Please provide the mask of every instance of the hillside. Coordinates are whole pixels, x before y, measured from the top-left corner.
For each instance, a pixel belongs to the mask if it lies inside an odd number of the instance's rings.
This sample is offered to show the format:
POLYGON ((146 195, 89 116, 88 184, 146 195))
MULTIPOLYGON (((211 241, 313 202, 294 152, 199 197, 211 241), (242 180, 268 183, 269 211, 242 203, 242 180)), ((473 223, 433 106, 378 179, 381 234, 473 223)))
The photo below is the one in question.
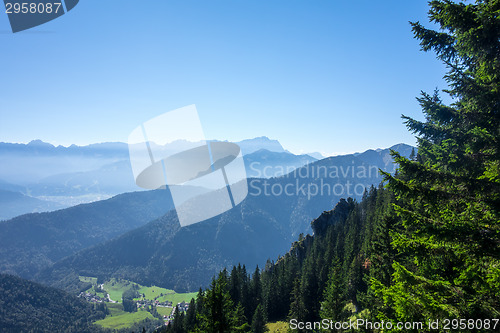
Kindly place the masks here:
POLYGON ((58 289, 48 287, 7 274, 0 274, 0 331, 4 333, 33 332, 86 332, 90 333, 102 331, 91 322, 104 318, 105 314, 102 310, 97 310, 95 306, 85 301, 58 289))
POLYGON ((54 202, 46 201, 31 197, 27 196, 20 192, 0 189, 0 221, 9 219, 26 213, 41 212, 54 210, 62 207, 58 204, 54 202))
POLYGON ((163 190, 138 192, 120 195, 104 201, 81 205, 49 213, 39 213, 23 215, 7 221, 0 222, 0 271, 19 275, 28 278, 32 277, 40 269, 46 267, 59 260, 80 250, 110 239, 143 225, 151 220, 163 215, 173 207, 169 191, 163 190))
MULTIPOLYGON (((239 264, 218 273, 212 280, 211 284, 203 293, 191 317, 202 318, 195 322, 179 317, 173 319, 182 322, 156 332, 182 332, 176 326, 184 326, 190 332, 195 331, 195 327, 202 330, 213 325, 213 318, 207 314, 217 311, 217 320, 233 327, 225 331, 237 331, 237 327, 246 322, 249 326, 256 327, 258 319, 256 313, 261 312, 261 325, 266 322, 286 321, 286 331, 289 327, 289 317, 302 322, 320 321, 320 308, 330 312, 332 305, 330 299, 335 302, 334 316, 326 318, 336 321, 348 321, 357 319, 351 309, 359 308, 363 309, 369 301, 367 298, 365 278, 374 272, 362 267, 366 260, 375 256, 373 244, 380 235, 375 233, 391 200, 388 191, 372 188, 361 203, 356 203, 352 199, 342 200, 331 210, 323 213, 311 222, 315 236, 308 235, 293 242, 291 248, 284 256, 274 257, 275 261, 268 261, 263 270, 250 270, 239 264), (224 304, 220 307, 209 304, 211 297, 224 299, 224 304), (240 317, 238 325, 231 318, 235 317, 240 317), (243 311, 236 311, 238 303, 243 311), (241 319, 241 312, 245 315, 241 319)), ((310 328, 300 332, 317 332, 310 328)))

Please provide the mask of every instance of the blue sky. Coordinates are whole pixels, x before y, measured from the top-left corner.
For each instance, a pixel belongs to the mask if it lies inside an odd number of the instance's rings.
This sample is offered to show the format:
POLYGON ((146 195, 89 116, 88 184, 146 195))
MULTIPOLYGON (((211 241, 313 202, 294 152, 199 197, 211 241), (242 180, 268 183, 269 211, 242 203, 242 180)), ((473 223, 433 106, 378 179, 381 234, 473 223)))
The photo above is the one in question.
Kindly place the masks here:
POLYGON ((0 85, 0 142, 28 142, 33 139, 40 139, 57 145, 82 144, 109 141, 126 141, 130 132, 141 123, 167 111, 195 103, 207 138, 236 141, 259 136, 266 136, 280 141, 284 147, 295 153, 318 151, 327 154, 361 151, 371 148, 387 147, 400 142, 414 144, 415 140, 402 123, 400 115, 404 114, 421 119, 422 115, 415 98, 420 92, 446 88, 443 77, 445 69, 432 53, 421 53, 418 41, 413 38, 408 21, 421 21, 428 26, 426 1, 410 1, 262 0, 151 1, 83 0, 70 12, 50 23, 12 35, 6 14, 0 13, 1 72, 0 85))

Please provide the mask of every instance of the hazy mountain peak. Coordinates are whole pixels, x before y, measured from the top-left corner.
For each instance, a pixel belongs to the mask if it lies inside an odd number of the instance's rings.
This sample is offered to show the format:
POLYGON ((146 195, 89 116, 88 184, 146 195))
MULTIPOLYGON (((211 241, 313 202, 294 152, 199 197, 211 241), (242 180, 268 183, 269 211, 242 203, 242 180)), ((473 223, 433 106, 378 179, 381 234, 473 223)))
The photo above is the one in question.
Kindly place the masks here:
POLYGON ((402 149, 406 150, 409 149, 416 148, 410 145, 402 143, 398 143, 390 147, 389 149, 398 151, 402 149))
POLYGON ((281 145, 278 140, 272 140, 265 136, 260 136, 262 137, 258 137, 251 139, 246 139, 236 143, 240 146, 243 155, 249 154, 257 151, 263 149, 274 152, 285 152, 284 148, 281 145))
POLYGON ((27 145, 33 147, 54 148, 55 147, 51 144, 43 141, 39 139, 37 139, 35 140, 30 141, 27 145))

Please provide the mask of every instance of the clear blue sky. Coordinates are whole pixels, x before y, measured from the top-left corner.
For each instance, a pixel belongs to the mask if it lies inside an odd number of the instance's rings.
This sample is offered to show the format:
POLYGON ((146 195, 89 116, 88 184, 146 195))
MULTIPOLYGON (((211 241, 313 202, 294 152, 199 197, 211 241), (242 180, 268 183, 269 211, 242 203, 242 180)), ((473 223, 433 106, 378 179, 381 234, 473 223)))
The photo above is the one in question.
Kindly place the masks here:
POLYGON ((126 141, 129 134, 140 123, 164 112, 195 103, 207 138, 236 141, 263 135, 279 140, 284 147, 296 153, 318 151, 326 154, 360 151, 370 148, 387 147, 400 142, 414 144, 415 140, 402 123, 400 114, 423 118, 415 98, 421 90, 431 92, 446 87, 443 77, 445 69, 432 53, 421 53, 418 41, 413 38, 408 21, 419 20, 427 25, 427 2, 423 1, 250 0, 159 1, 82 0, 71 12, 49 23, 24 32, 11 34, 6 13, 0 12, 1 73, 0 80, 0 142, 28 142, 33 139, 40 139, 57 145, 84 144, 107 141, 126 141))

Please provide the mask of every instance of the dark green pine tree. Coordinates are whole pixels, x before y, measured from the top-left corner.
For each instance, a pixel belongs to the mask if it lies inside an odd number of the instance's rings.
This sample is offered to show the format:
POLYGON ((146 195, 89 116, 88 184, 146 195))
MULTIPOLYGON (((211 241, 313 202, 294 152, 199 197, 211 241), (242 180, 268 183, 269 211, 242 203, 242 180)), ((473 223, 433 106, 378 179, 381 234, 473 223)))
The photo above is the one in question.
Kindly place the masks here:
POLYGON ((200 286, 196 299, 196 312, 201 314, 202 313, 204 312, 204 300, 205 294, 201 287, 200 286))
POLYGON ((325 300, 321 304, 321 309, 320 313, 322 319, 329 319, 335 321, 340 321, 344 305, 344 297, 345 289, 343 285, 340 271, 341 267, 338 258, 334 258, 333 262, 331 266, 330 278, 324 291, 323 299, 325 300))
POLYGON ((251 296, 250 315, 246 312, 247 318, 251 318, 257 306, 261 303, 262 299, 262 288, 261 275, 259 267, 257 266, 252 277, 250 292, 251 296))
POLYGON ((240 302, 239 302, 234 311, 233 316, 234 327, 232 331, 235 332, 248 332, 250 328, 250 326, 244 313, 244 309, 240 302))
POLYGON ((252 300, 250 294, 251 290, 249 276, 247 273, 245 265, 244 264, 241 268, 241 272, 240 274, 242 278, 241 293, 241 302, 240 302, 243 307, 245 316, 247 319, 249 321, 253 312, 252 305, 252 300))
MULTIPOLYGON (((289 316, 290 319, 295 319, 299 322, 306 322, 306 310, 301 291, 300 280, 298 276, 294 282, 294 284, 292 293, 291 302, 289 316)), ((298 330, 299 332, 302 330, 298 330)))
POLYGON ((409 156, 409 160, 412 161, 416 159, 416 155, 415 150, 413 147, 409 156))
POLYGON ((376 200, 373 211, 372 229, 373 229, 371 237, 367 238, 368 244, 369 259, 367 263, 371 276, 381 281, 384 285, 389 286, 391 281, 392 265, 395 254, 391 244, 392 239, 390 233, 396 224, 398 219, 392 207, 394 200, 394 196, 392 191, 379 188, 376 192, 376 200))
POLYGON ((230 275, 229 282, 229 292, 232 299, 235 304, 239 303, 241 300, 241 294, 242 282, 243 282, 240 275, 241 271, 241 267, 239 264, 239 267, 233 266, 233 268, 230 275))
POLYGON ((217 279, 213 279, 209 289, 205 290, 204 301, 204 311, 201 316, 201 331, 209 333, 217 333, 232 332, 236 324, 234 320, 234 304, 230 297, 227 285, 227 273, 224 269, 219 275, 217 279))
POLYGON ((273 269, 269 271, 269 275, 270 275, 266 284, 264 295, 264 307, 266 316, 270 322, 275 321, 280 318, 278 317, 279 307, 278 289, 277 272, 277 267, 273 267, 273 269))
POLYGON ((426 320, 430 318, 498 318, 500 314, 500 213, 500 121, 500 0, 478 1, 472 4, 455 3, 444 1, 430 1, 429 19, 441 27, 440 31, 428 30, 418 23, 412 23, 412 28, 424 51, 433 50, 449 69, 446 78, 450 89, 445 91, 454 99, 451 105, 443 104, 436 91, 433 95, 423 93, 418 100, 425 115, 423 123, 404 116, 407 127, 418 136, 418 156, 416 161, 411 161, 393 153, 399 166, 399 176, 384 175, 397 196, 396 211, 401 219, 403 231, 395 230, 392 234, 392 241, 398 251, 398 260, 393 263, 394 272, 390 288, 374 279, 373 288, 393 311, 397 320, 426 320))
MULTIPOLYGON (((365 267, 369 272, 366 277, 368 285, 371 280, 375 280, 387 287, 391 285, 393 270, 392 266, 396 254, 394 249, 391 244, 392 240, 391 233, 395 231, 395 225, 399 222, 396 214, 392 208, 394 201, 393 191, 378 188, 377 195, 372 224, 373 231, 371 237, 366 240, 369 241, 369 258, 365 263, 365 267)), ((393 315, 388 307, 384 305, 383 299, 377 296, 373 293, 373 289, 369 288, 365 301, 365 307, 369 308, 373 316, 372 320, 376 320, 377 313, 381 312, 387 315, 390 313, 389 317, 393 317, 393 315)))
POLYGON ((192 298, 190 302, 190 304, 185 316, 185 320, 184 325, 187 332, 193 331, 197 324, 196 315, 196 304, 194 298, 192 298))
POLYGON ((263 333, 268 331, 265 320, 264 315, 264 311, 261 305, 259 304, 256 309, 253 317, 252 322, 251 328, 253 333, 263 333))
POLYGON ((317 321, 319 317, 320 299, 321 294, 319 294, 317 274, 316 272, 317 268, 314 262, 314 258, 311 254, 304 262, 304 266, 303 268, 300 289, 300 296, 305 307, 304 312, 306 321, 312 322, 317 321))
POLYGON ((186 332, 185 325, 184 327, 185 319, 184 312, 179 311, 179 309, 176 305, 172 326, 172 332, 178 333, 182 333, 186 332))

